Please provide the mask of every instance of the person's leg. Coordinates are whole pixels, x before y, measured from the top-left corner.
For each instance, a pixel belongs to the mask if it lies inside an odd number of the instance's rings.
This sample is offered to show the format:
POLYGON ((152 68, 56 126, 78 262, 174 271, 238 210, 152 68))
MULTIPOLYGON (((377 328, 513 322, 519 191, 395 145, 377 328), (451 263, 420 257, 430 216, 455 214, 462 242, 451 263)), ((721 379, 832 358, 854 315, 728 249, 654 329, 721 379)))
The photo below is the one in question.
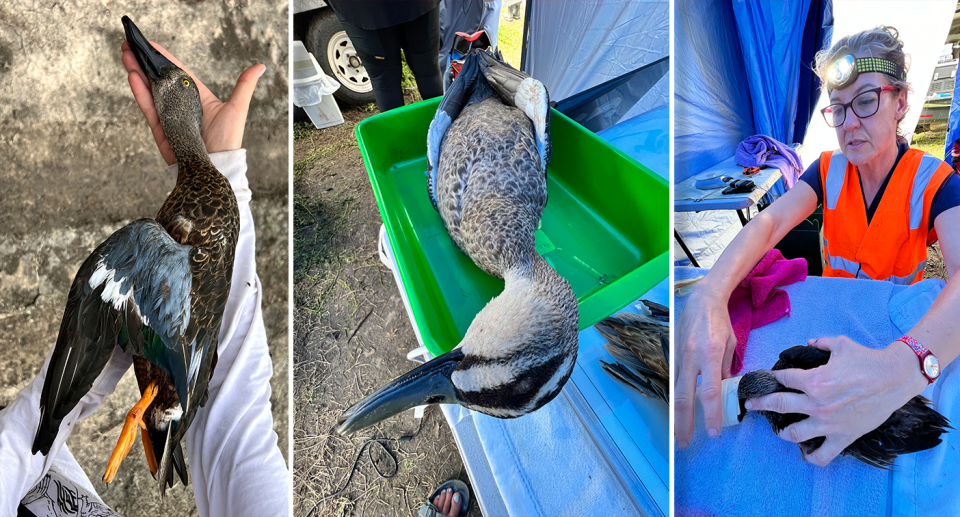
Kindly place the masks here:
POLYGON ((448 488, 439 495, 434 498, 431 502, 439 511, 442 515, 449 517, 459 517, 460 515, 461 505, 460 494, 453 492, 453 490, 448 488))
POLYGON ((405 58, 415 77, 420 95, 424 99, 442 96, 443 92, 442 81, 437 59, 440 45, 439 6, 429 12, 414 20, 397 26, 405 58))
POLYGON ((392 27, 376 30, 369 30, 360 28, 341 19, 341 23, 351 40, 371 81, 377 105, 380 111, 384 112, 404 105, 403 92, 401 87, 402 71, 400 52, 400 41, 397 27, 392 27))

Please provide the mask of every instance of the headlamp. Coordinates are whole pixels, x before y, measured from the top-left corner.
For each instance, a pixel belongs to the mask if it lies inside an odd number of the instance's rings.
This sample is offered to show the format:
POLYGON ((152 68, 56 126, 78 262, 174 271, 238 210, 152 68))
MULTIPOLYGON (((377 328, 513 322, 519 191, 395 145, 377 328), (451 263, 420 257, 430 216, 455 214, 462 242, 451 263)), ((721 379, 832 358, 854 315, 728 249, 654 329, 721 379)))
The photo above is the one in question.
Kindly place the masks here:
POLYGON ((832 90, 840 90, 855 82, 859 74, 873 72, 883 73, 903 82, 907 78, 903 67, 889 60, 871 57, 856 58, 848 53, 835 61, 827 70, 827 79, 828 87, 832 90))

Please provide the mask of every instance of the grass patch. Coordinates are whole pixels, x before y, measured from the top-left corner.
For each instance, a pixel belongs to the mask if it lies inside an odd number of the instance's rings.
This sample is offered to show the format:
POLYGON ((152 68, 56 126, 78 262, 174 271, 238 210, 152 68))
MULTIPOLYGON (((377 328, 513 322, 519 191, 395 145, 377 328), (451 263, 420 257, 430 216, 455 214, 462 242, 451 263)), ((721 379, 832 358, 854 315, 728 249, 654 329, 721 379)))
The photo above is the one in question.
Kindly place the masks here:
POLYGON ((310 151, 304 159, 294 161, 294 175, 295 181, 305 171, 307 167, 324 157, 358 145, 355 139, 330 145, 319 149, 314 149, 310 151))
POLYGON ((303 279, 308 277, 311 269, 320 264, 332 262, 339 262, 350 257, 341 255, 338 244, 338 237, 349 228, 349 214, 358 205, 352 196, 338 194, 333 199, 325 200, 319 196, 311 197, 295 194, 293 202, 294 208, 294 282, 298 283, 303 279))
POLYGON ((923 133, 915 134, 912 141, 911 147, 916 148, 942 159, 944 151, 944 147, 946 135, 946 130, 941 131, 928 131, 923 133))
POLYGON ((401 51, 402 73, 401 87, 405 90, 417 90, 416 80, 409 66, 402 50, 401 51))
POLYGON ((503 54, 504 60, 518 69, 520 68, 522 44, 522 33, 524 21, 525 10, 522 6, 520 10, 521 16, 520 20, 514 20, 508 21, 503 17, 508 15, 509 6, 501 8, 501 15, 499 19, 498 40, 498 47, 503 54))
POLYGON ((295 122, 293 129, 294 141, 299 140, 308 137, 313 129, 313 125, 308 122, 295 122))

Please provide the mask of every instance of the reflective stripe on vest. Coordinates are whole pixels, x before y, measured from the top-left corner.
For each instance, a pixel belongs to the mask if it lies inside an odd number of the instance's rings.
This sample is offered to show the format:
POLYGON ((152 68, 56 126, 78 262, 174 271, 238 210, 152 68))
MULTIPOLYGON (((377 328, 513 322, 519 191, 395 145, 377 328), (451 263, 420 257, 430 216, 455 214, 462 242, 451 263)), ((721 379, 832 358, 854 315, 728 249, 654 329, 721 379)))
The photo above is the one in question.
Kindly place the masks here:
POLYGON ((833 152, 830 162, 826 180, 823 186, 824 192, 824 202, 827 208, 832 210, 836 208, 844 182, 848 162, 844 155, 838 150, 833 152))
MULTIPOLYGON (((866 273, 862 271, 860 264, 840 257, 832 256, 827 257, 830 268, 845 271, 857 278, 875 280, 866 273)), ((892 276, 882 280, 889 281, 896 285, 908 285, 913 283, 919 273, 925 268, 927 261, 923 260, 911 274, 903 277, 892 276)))
POLYGON ((910 204, 910 229, 914 230, 919 228, 921 223, 923 223, 922 219, 924 204, 924 195, 925 189, 939 166, 943 164, 943 161, 929 154, 925 154, 921 160, 918 170, 915 174, 910 204))

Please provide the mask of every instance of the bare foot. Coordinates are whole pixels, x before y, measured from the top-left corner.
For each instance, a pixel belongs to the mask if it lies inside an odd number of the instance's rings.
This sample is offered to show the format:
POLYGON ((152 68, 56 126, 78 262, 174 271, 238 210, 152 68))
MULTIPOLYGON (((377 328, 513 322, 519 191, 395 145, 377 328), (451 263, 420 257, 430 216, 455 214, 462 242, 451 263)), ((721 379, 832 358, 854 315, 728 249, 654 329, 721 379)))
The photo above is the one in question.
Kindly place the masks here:
POLYGON ((448 517, 459 517, 460 515, 461 503, 460 494, 455 492, 450 488, 448 488, 432 500, 432 504, 444 515, 448 517))

